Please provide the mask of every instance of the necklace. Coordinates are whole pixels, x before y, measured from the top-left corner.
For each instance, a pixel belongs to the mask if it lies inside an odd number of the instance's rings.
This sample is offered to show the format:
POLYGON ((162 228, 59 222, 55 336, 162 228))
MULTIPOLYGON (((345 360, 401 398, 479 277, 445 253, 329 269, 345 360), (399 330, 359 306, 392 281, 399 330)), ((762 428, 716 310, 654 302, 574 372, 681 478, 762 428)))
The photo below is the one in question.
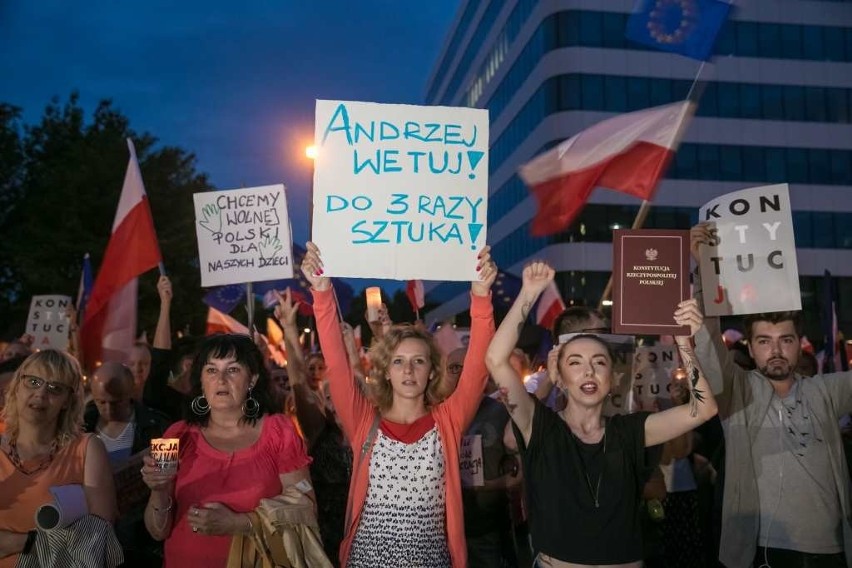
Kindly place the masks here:
POLYGON ((16 442, 9 440, 9 458, 13 465, 20 471, 26 475, 31 475, 47 468, 53 460, 58 447, 56 440, 52 441, 47 457, 42 459, 38 465, 33 469, 29 469, 25 468, 19 455, 16 442))
POLYGON ((593 490, 591 480, 584 460, 579 447, 579 442, 575 434, 571 432, 578 455, 588 490, 593 500, 596 509, 600 507, 599 498, 599 492, 602 478, 604 474, 606 463, 607 434, 606 427, 604 427, 602 456, 603 458, 600 472, 593 490))

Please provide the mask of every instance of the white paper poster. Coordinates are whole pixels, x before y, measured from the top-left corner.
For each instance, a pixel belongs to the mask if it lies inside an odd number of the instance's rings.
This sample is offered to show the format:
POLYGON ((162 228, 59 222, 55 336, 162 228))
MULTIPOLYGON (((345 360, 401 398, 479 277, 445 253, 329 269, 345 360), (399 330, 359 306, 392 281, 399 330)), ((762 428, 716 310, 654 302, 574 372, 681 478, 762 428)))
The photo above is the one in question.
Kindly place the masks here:
POLYGON ((318 100, 316 106, 315 144, 317 148, 314 174, 312 239, 320 248, 326 272, 331 276, 374 278, 469 281, 477 278, 476 256, 486 243, 487 225, 489 123, 487 110, 481 109, 318 100))
POLYGON ((702 246, 700 266, 705 316, 737 315, 801 309, 801 302, 794 232, 788 184, 779 184, 746 189, 721 196, 700 208, 698 220, 711 222, 715 240, 710 246, 702 246))
POLYGON ((679 367, 679 358, 676 345, 656 345, 654 346, 637 346, 634 355, 631 385, 631 411, 642 410, 650 411, 671 408, 672 404, 669 393, 669 386, 675 370, 679 367))
POLYGON ((34 337, 33 349, 45 349, 50 348, 60 350, 64 350, 68 348, 70 320, 67 314, 67 309, 73 305, 70 297, 61 295, 41 295, 32 297, 30 309, 26 326, 26 333, 34 337))
POLYGON ((205 287, 293 278, 291 233, 284 184, 233 190, 194 193, 196 230, 199 252, 201 284, 205 287))
POLYGON ((460 469, 462 485, 465 487, 480 487, 484 485, 484 476, 482 452, 482 437, 479 433, 475 435, 467 435, 462 438, 460 450, 460 469))

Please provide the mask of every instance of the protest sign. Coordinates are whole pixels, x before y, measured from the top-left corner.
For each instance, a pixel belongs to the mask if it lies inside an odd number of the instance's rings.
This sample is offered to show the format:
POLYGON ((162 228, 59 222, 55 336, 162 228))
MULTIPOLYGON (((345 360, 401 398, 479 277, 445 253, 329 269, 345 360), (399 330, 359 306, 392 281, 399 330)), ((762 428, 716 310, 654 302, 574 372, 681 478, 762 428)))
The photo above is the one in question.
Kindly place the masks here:
POLYGON ((636 346, 631 377, 631 400, 630 405, 631 411, 642 410, 664 410, 672 406, 668 389, 670 382, 675 370, 679 367, 679 359, 676 345, 656 345, 654 346, 636 346))
POLYGON ((482 109, 382 104, 318 100, 316 106, 315 144, 318 150, 314 168, 312 238, 321 250, 326 273, 331 276, 468 281, 477 279, 476 256, 486 243, 488 179, 488 111, 482 109))
POLYGON ((72 306, 71 298, 63 295, 41 295, 32 297, 30 309, 26 326, 26 333, 34 337, 33 348, 38 349, 50 349, 65 350, 68 346, 70 319, 67 313, 67 309, 72 306))
POLYGON ((483 457, 482 456, 482 436, 478 434, 474 435, 466 435, 462 439, 460 450, 460 469, 462 485, 465 487, 480 487, 484 485, 483 457))
POLYGON ((291 233, 284 184, 223 191, 194 193, 195 216, 202 286, 206 287, 233 284, 284 279, 293 277, 291 233))
POLYGON ((724 195, 707 203, 699 211, 699 220, 709 222, 714 239, 710 246, 702 246, 700 267, 705 316, 737 315, 801 309, 801 303, 796 252, 788 184, 779 184, 746 189, 724 195))

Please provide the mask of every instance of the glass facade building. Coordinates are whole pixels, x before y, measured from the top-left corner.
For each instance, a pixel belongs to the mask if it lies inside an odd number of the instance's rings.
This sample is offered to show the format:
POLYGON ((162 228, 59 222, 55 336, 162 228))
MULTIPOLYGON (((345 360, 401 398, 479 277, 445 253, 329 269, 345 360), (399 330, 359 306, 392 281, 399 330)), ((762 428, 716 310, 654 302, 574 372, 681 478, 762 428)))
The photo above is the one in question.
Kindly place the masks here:
MULTIPOLYGON (((636 198, 598 188, 579 217, 561 234, 540 238, 529 233, 537 205, 517 175, 518 166, 594 123, 617 114, 685 99, 701 62, 647 48, 624 37, 633 0, 462 0, 426 89, 426 104, 489 108, 490 122, 489 242, 499 266, 517 275, 530 258, 547 258, 558 271, 557 281, 566 302, 597 305, 611 271, 611 229, 631 226, 640 204, 636 198)), ((719 194, 751 186, 786 182, 790 184, 804 309, 810 316, 820 311, 822 274, 828 269, 836 279, 840 300, 841 327, 852 328, 852 1, 754 0, 739 4, 717 38, 714 61, 700 73, 705 86, 697 112, 672 163, 658 189, 645 227, 688 228, 697 221, 697 208, 719 194)), ((467 309, 466 286, 458 283, 434 283, 427 287, 428 299, 439 304, 428 316, 433 322, 467 309)), ((810 337, 814 334, 815 315, 808 324, 810 337)))

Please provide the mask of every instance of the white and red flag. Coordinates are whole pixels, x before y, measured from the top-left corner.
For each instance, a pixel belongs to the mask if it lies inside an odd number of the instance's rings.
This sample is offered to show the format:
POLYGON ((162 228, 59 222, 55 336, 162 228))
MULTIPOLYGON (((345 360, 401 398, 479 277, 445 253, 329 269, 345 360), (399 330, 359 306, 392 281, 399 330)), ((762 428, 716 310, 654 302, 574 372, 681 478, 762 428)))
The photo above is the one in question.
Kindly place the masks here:
POLYGON ((220 333, 250 335, 248 328, 232 317, 211 307, 208 309, 208 315, 206 325, 205 335, 210 335, 220 333))
POLYGON ((408 280, 406 286, 406 295, 408 298, 413 310, 417 312, 425 306, 425 300, 424 289, 422 280, 408 280))
POLYGON ((133 143, 127 139, 130 155, 111 235, 87 305, 81 331, 83 355, 87 369, 94 369, 99 362, 115 361, 124 362, 136 338, 137 316, 137 277, 161 263, 161 257, 150 207, 145 191, 133 143))
POLYGON ((619 115, 595 124, 522 166, 519 173, 538 201, 538 211, 532 223, 532 235, 539 236, 553 234, 565 229, 582 209, 594 188, 600 186, 650 200, 654 194, 658 181, 677 149, 684 129, 693 113, 695 103, 683 101, 619 115))
POLYGON ((536 314, 536 324, 550 330, 556 318, 565 310, 566 306, 554 281, 551 281, 540 297, 537 305, 536 314))

